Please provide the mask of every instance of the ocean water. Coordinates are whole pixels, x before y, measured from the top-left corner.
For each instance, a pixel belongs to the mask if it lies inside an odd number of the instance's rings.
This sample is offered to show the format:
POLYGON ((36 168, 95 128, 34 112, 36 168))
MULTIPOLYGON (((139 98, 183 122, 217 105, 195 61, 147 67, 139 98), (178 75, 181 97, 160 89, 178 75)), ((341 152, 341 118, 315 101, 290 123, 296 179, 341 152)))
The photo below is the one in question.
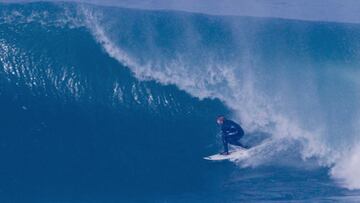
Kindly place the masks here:
POLYGON ((360 202, 360 128, 360 69, 360 24, 315 22, 269 18, 218 16, 172 11, 151 11, 97 6, 88 4, 38 2, 40 3, 12 4, 0 3, 0 202, 7 202, 205 202, 360 202), (221 151, 215 116, 223 114, 241 123, 246 132, 245 141, 252 146, 248 156, 225 162, 208 162, 203 157, 221 151))

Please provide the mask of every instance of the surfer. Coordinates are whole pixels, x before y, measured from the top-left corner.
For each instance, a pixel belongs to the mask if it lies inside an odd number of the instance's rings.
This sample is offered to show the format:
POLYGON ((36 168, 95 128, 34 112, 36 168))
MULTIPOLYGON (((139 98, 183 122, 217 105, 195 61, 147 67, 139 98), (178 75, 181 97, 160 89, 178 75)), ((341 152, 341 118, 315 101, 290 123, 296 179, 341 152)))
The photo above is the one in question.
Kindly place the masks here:
POLYGON ((244 131, 240 126, 240 125, 231 120, 227 119, 223 116, 218 116, 216 120, 217 124, 221 127, 222 140, 224 147, 224 152, 220 153, 223 155, 229 155, 228 144, 239 146, 243 148, 248 148, 248 147, 243 145, 240 141, 240 140, 244 135, 244 131))

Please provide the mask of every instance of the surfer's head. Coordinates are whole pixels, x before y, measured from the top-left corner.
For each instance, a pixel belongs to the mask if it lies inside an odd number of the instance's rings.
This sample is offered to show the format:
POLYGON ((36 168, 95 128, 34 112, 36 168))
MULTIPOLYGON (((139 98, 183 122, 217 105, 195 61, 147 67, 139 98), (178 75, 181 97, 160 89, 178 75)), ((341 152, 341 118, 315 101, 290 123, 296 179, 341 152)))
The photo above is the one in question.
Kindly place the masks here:
POLYGON ((222 125, 225 119, 226 118, 222 115, 218 116, 216 120, 217 124, 222 125))

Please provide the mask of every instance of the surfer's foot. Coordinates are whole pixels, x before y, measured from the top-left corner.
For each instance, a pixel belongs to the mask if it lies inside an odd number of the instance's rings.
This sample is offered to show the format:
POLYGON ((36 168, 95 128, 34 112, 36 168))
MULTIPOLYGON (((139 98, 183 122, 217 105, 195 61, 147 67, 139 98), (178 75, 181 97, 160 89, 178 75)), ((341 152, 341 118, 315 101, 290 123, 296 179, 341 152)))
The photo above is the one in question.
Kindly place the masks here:
POLYGON ((219 154, 224 155, 229 155, 229 152, 222 152, 219 154))

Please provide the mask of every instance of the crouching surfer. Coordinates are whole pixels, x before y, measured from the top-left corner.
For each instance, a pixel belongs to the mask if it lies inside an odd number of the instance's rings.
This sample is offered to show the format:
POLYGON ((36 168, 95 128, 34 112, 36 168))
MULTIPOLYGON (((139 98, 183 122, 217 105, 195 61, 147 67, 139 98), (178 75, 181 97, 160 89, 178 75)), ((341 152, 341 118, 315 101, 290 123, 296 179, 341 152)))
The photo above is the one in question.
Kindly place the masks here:
POLYGON ((239 124, 238 124, 231 120, 227 119, 223 116, 218 116, 216 120, 217 124, 221 127, 221 136, 224 147, 224 151, 220 154, 224 155, 228 155, 229 153, 228 144, 239 146, 243 148, 249 148, 241 143, 240 141, 241 139, 244 135, 244 131, 239 124))

